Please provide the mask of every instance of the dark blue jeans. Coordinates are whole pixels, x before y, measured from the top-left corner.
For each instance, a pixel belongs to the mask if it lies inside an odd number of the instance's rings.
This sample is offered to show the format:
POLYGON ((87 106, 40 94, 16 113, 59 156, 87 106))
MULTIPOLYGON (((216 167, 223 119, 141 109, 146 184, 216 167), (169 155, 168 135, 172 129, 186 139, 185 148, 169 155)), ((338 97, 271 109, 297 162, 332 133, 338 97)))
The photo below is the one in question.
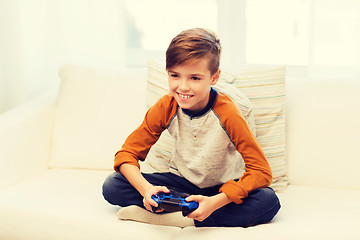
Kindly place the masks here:
MULTIPOLYGON (((247 198, 243 199, 243 204, 230 203, 215 211, 207 218, 201 222, 195 220, 195 227, 247 227, 270 222, 280 209, 280 202, 274 191, 270 188, 259 188, 249 194, 247 198)), ((121 173, 114 172, 106 179, 103 185, 103 196, 108 202, 114 205, 118 205, 123 207, 131 205, 136 205, 144 208, 143 203, 143 198, 139 193, 127 180, 121 173)), ((199 188, 190 182, 183 178, 171 173, 155 173, 151 174, 142 174, 151 184, 158 186, 166 186, 180 192, 184 192, 193 195, 197 195, 212 196, 218 194, 221 185, 207 188, 199 188)))

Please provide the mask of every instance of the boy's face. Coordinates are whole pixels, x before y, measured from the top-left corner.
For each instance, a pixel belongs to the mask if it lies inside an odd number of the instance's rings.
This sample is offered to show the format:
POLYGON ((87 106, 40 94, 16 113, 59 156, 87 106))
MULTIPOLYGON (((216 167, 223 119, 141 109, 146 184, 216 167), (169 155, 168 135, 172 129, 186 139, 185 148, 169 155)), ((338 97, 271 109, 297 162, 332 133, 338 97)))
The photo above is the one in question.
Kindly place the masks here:
POLYGON ((220 69, 212 76, 209 67, 209 58, 202 58, 197 61, 193 63, 186 63, 172 67, 173 68, 168 69, 169 88, 172 95, 175 99, 180 107, 184 109, 190 110, 193 114, 200 111, 205 108, 208 103, 209 99, 210 89, 211 85, 215 85, 219 79, 220 73, 220 69))

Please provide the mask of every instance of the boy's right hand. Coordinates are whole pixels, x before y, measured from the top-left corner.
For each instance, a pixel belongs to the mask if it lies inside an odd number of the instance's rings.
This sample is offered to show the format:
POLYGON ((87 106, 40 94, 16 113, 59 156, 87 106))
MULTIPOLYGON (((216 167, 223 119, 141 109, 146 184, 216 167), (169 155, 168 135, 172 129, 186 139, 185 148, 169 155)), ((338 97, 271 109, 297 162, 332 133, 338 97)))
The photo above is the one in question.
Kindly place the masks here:
MULTIPOLYGON (((158 203, 154 201, 151 197, 154 195, 155 195, 160 192, 168 193, 170 192, 167 187, 163 186, 150 186, 145 192, 143 196, 143 203, 146 209, 152 212, 153 212, 152 207, 152 206, 157 207, 158 207, 158 203)), ((162 207, 155 211, 158 212, 159 212, 163 211, 162 207)))

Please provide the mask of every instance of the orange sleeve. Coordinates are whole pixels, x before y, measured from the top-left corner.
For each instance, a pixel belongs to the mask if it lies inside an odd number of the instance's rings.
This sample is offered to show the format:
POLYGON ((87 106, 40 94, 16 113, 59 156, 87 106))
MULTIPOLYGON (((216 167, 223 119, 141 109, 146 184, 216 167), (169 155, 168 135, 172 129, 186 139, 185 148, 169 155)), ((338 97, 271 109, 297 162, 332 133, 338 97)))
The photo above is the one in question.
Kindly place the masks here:
POLYGON ((120 150, 116 152, 114 162, 114 170, 118 172, 121 165, 125 163, 134 165, 140 168, 140 166, 138 162, 139 160, 143 161, 146 157, 152 145, 156 143, 161 134, 166 128, 171 118, 176 112, 177 106, 176 102, 171 95, 165 95, 153 106, 148 110, 141 125, 128 136, 125 142, 120 150))
POLYGON ((227 97, 223 95, 219 95, 217 102, 214 107, 215 112, 218 114, 221 122, 235 146, 237 150, 243 157, 245 164, 245 172, 241 178, 237 181, 231 180, 222 185, 219 191, 224 193, 234 202, 238 204, 243 203, 242 199, 247 197, 250 192, 258 188, 267 187, 272 183, 272 172, 265 155, 255 137, 251 131, 237 106, 227 97))

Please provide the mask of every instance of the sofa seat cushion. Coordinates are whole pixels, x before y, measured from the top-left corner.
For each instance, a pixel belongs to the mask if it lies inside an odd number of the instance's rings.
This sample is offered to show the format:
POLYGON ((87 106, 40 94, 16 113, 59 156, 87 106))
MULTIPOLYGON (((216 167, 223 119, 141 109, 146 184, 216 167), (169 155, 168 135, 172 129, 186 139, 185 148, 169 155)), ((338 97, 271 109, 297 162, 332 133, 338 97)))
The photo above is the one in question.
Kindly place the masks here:
POLYGON ((237 236, 238 239, 251 239, 255 240, 274 239, 290 239, 294 240, 313 239, 359 239, 360 231, 358 218, 360 215, 360 190, 351 190, 293 185, 289 185, 285 191, 278 194, 282 207, 279 212, 270 223, 248 228, 215 228, 197 229, 194 227, 189 227, 182 230, 178 235, 176 239, 181 240, 195 239, 199 240, 220 239, 233 239, 237 236))
POLYGON ((108 239, 154 239, 158 240, 165 239, 172 239, 174 235, 182 229, 175 227, 170 227, 153 225, 119 220, 115 215, 119 207, 111 205, 104 200, 102 196, 102 183, 112 171, 82 170, 58 170, 49 170, 40 175, 21 183, 0 191, 0 239, 60 239, 88 239, 108 239))
POLYGON ((358 216, 360 216, 360 190, 352 190, 289 185, 284 192, 278 193, 282 206, 278 214, 270 223, 247 228, 200 228, 190 227, 184 228, 161 226, 128 221, 120 221, 115 215, 119 207, 110 205, 102 198, 101 191, 102 183, 111 171, 83 170, 67 170, 58 169, 46 171, 42 174, 21 183, 0 191, 0 239, 88 239, 123 239, 138 239, 157 240, 166 239, 187 240, 191 239, 204 240, 232 239, 236 238, 247 239, 272 239, 356 239, 360 234, 358 226, 358 216))

